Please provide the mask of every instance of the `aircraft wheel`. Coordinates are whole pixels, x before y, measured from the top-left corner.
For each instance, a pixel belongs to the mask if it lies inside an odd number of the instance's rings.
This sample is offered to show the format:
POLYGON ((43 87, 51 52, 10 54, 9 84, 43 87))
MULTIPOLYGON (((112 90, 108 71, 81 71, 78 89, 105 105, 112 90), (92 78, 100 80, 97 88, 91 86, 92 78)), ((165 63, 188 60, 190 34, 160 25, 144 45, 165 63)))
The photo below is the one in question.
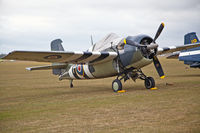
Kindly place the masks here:
POLYGON ((145 82, 145 87, 148 89, 154 88, 155 86, 155 82, 153 78, 152 77, 148 77, 146 78, 144 84, 145 82))
POLYGON ((116 92, 122 90, 122 84, 120 80, 116 79, 112 82, 112 88, 114 92, 116 92))
POLYGON ((75 87, 74 86, 71 82, 70 87, 71 88, 75 87))
POLYGON ((73 79, 71 79, 69 80, 70 84, 70 88, 73 88, 73 79))
POLYGON ((73 84, 70 84, 70 88, 73 88, 73 84))

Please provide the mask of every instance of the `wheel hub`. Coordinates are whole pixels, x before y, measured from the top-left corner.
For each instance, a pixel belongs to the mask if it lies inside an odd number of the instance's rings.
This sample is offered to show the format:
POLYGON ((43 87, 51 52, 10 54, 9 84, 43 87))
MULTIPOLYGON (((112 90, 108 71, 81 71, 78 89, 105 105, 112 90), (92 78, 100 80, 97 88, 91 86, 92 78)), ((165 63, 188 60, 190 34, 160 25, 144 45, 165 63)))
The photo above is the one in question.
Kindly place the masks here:
POLYGON ((116 92, 119 88, 118 83, 114 82, 113 84, 113 88, 116 92))

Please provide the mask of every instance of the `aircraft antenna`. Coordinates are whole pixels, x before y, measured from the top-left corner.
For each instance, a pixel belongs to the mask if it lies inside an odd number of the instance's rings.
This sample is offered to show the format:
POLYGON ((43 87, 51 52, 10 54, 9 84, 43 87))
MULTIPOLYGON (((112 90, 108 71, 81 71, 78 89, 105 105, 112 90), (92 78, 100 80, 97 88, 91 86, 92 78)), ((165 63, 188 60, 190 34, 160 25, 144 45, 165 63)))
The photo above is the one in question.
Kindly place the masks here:
POLYGON ((93 38, 91 34, 91 43, 93 46, 93 38))

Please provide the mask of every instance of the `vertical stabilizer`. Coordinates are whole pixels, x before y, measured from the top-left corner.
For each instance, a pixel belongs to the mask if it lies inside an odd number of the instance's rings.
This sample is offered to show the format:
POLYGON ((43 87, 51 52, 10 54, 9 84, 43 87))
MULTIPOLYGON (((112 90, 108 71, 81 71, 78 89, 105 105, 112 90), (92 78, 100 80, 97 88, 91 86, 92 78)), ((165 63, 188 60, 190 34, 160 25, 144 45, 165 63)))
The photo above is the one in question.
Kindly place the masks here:
POLYGON ((191 44, 191 43, 195 43, 199 42, 199 40, 197 36, 196 37, 196 32, 192 32, 187 34, 184 36, 184 45, 191 44))
MULTIPOLYGON (((60 39, 55 39, 57 40, 53 40, 51 43, 51 51, 64 51, 64 49, 61 43, 62 43, 62 40, 60 39)), ((61 69, 52 69, 52 73, 55 75, 61 75, 62 72, 61 69)), ((58 63, 54 63, 51 65, 58 65, 58 63)))
POLYGON ((62 40, 60 39, 55 39, 57 40, 53 40, 51 43, 51 51, 64 51, 64 49, 61 43, 62 43, 62 40))

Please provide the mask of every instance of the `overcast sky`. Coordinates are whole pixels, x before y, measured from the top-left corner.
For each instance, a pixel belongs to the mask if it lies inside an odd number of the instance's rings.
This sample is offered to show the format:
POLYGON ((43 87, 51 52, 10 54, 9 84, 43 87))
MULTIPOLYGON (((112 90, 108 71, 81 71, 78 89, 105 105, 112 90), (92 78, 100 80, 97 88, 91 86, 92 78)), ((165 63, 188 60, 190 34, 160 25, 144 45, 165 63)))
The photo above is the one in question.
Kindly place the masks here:
POLYGON ((124 0, 50 0, 0 0, 0 53, 7 53, 13 50, 39 50, 46 51, 50 50, 50 43, 53 39, 62 38, 65 50, 74 51, 72 50, 81 51, 85 50, 91 46, 90 41, 90 35, 93 35, 94 42, 98 41, 110 32, 114 32, 120 36, 125 37, 129 35, 146 34, 153 37, 157 29, 161 22, 165 22, 165 28, 157 41, 160 47, 175 45, 183 45, 183 35, 194 30, 200 38, 200 0, 124 0))

